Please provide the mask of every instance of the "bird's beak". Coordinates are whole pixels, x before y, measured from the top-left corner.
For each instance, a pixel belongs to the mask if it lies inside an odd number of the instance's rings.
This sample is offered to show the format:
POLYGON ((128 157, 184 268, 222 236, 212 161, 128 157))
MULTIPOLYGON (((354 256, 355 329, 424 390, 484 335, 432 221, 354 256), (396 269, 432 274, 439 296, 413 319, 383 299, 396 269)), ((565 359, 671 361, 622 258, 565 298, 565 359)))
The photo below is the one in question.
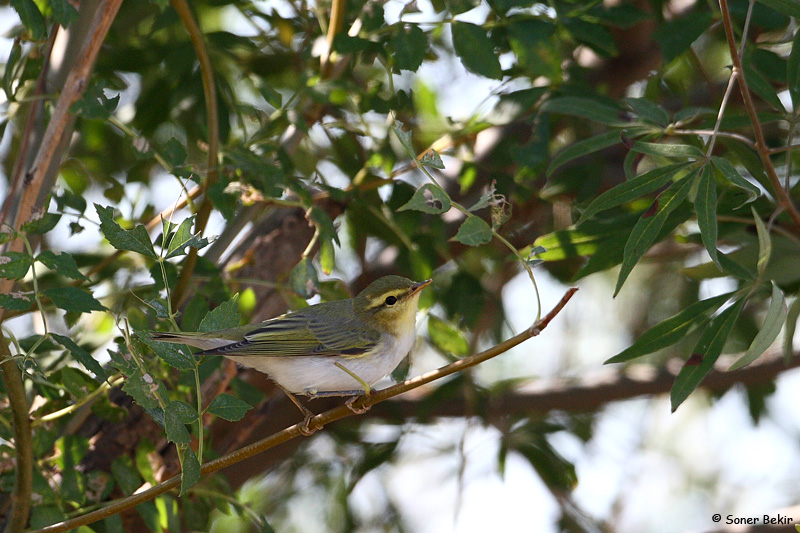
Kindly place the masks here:
POLYGON ((428 279, 428 280, 421 282, 414 283, 411 287, 408 297, 412 296, 419 292, 430 284, 432 283, 432 279, 428 279))

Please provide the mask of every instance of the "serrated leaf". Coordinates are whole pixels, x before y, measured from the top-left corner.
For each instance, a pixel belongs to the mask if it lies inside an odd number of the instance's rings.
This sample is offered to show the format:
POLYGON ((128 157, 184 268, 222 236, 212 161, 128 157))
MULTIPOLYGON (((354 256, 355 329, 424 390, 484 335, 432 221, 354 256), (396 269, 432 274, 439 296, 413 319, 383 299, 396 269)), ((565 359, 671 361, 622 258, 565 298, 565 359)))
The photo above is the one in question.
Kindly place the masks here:
POLYGON ((214 398, 206 411, 226 420, 235 422, 243 418, 247 411, 253 407, 236 397, 229 394, 223 393, 214 398))
POLYGON ((88 370, 93 373, 99 378, 103 380, 107 379, 108 375, 106 371, 102 367, 97 360, 94 359, 90 353, 76 344, 73 340, 68 337, 51 333, 51 337, 71 353, 72 357, 88 370))
POLYGON ((27 253, 17 252, 7 252, 0 257, 0 278, 15 280, 23 279, 32 265, 31 257, 27 253))
POLYGON ((408 70, 414 72, 420 67, 425 57, 428 45, 428 41, 423 31, 415 24, 407 25, 403 23, 397 23, 389 42, 390 46, 394 51, 392 55, 394 62, 394 66, 399 70, 408 70))
POLYGON ((702 241, 712 260, 722 270, 718 257, 717 250, 717 242, 718 230, 716 213, 717 203, 716 184, 712 167, 709 165, 704 165, 700 173, 694 205, 700 231, 702 241))
POLYGON ((777 285, 773 282, 771 302, 762 325, 748 349, 728 370, 731 371, 741 368, 755 361, 766 349, 770 347, 777 337, 787 317, 787 310, 783 293, 777 285))
POLYGON ((175 344, 157 341, 149 338, 149 333, 136 331, 136 336, 155 353, 160 358, 172 367, 181 370, 189 370, 196 367, 197 363, 193 355, 187 354, 180 346, 175 344))
POLYGON ((392 129, 396 135, 401 144, 405 149, 408 155, 413 158, 416 158, 412 142, 412 133, 403 131, 399 126, 393 126, 392 129))
POLYGON ((236 327, 240 325, 241 316, 238 311, 238 293, 231 298, 224 302, 204 316, 197 330, 201 332, 209 332, 232 328, 236 327))
POLYGON ((0 307, 14 311, 23 311, 31 308, 34 302, 33 294, 32 292, 26 293, 18 293, 0 294, 0 307))
POLYGON ((202 249, 210 243, 209 239, 201 237, 199 233, 194 235, 190 232, 194 221, 194 217, 189 217, 182 222, 170 240, 167 251, 166 259, 186 254, 186 247, 192 247, 198 250, 202 249))
POLYGON ((616 296, 633 268, 654 242, 669 214, 679 206, 686 198, 691 188, 698 170, 695 170, 688 176, 679 181, 674 183, 656 199, 652 207, 643 213, 631 232, 625 246, 623 259, 614 293, 616 296))
POLYGON ((117 250, 126 251, 132 251, 154 259, 158 258, 146 229, 143 225, 138 225, 132 230, 124 230, 114 219, 114 209, 111 207, 104 207, 95 203, 95 207, 101 222, 100 227, 102 232, 111 245, 117 250))
POLYGON ((469 215, 459 228, 458 233, 451 239, 469 246, 477 246, 488 243, 492 240, 492 231, 489 225, 482 219, 473 215, 469 215))
POLYGON ((188 445, 191 440, 190 434, 186 427, 178 410, 183 412, 183 408, 175 406, 172 401, 166 405, 164 412, 164 424, 168 441, 172 442, 179 445, 188 445))
POLYGON ((456 356, 460 358, 465 357, 469 354, 469 343, 460 331, 446 322, 433 315, 428 315, 428 334, 434 345, 442 351, 456 356))
POLYGON ((201 476, 201 466, 195 453, 189 446, 179 450, 179 457, 181 460, 181 483, 180 496, 186 495, 191 487, 195 485, 201 476))
POLYGON ((754 218, 758 236, 759 250, 757 264, 757 269, 759 277, 763 278, 771 255, 772 246, 770 236, 761 218, 755 210, 751 206, 751 210, 754 218))
POLYGON ((451 207, 451 202, 450 198, 444 190, 430 183, 428 183, 417 189, 410 200, 402 206, 397 209, 397 211, 415 210, 430 214, 440 214, 448 211, 451 207))
POLYGON ((453 44, 456 54, 466 69, 476 74, 494 79, 502 79, 502 69, 498 57, 494 52, 494 45, 483 28, 474 24, 463 22, 455 22, 451 24, 453 44))
POLYGON ((74 287, 58 287, 49 289, 42 292, 56 307, 68 311, 73 311, 81 313, 87 313, 93 311, 106 311, 107 309, 87 291, 74 287))
POLYGON ((183 424, 190 424, 198 420, 198 414, 196 409, 185 402, 179 401, 171 401, 170 407, 174 413, 183 424))
POLYGON ((630 150, 647 155, 671 158, 704 159, 705 155, 700 149, 692 145, 664 143, 654 143, 642 141, 635 141, 630 150))
POLYGON ((127 374, 122 386, 123 390, 127 393, 144 409, 156 409, 159 405, 156 392, 161 386, 160 382, 149 374, 144 374, 137 368, 127 374))
POLYGON ((45 213, 37 218, 33 218, 21 226, 22 231, 29 234, 44 234, 52 230, 57 224, 61 218, 61 214, 53 213, 45 213))
POLYGON ((541 106, 541 110, 551 113, 565 114, 594 121, 603 124, 613 126, 622 126, 627 124, 621 117, 621 111, 616 108, 597 101, 592 99, 579 97, 565 96, 548 100, 541 106))
POLYGON ((563 165, 579 157, 590 154, 620 143, 620 136, 618 131, 609 131, 575 143, 561 150, 552 160, 546 171, 548 177, 557 169, 563 165))
POLYGON ((723 158, 712 155, 711 162, 730 183, 735 186, 746 191, 748 195, 748 199, 743 202, 737 208, 758 198, 762 191, 755 185, 751 183, 742 176, 730 162, 723 158))
POLYGON ((439 154, 434 149, 428 149, 418 161, 421 166, 425 166, 441 170, 445 168, 445 166, 439 154))
POLYGON ((12 0, 11 5, 17 12, 23 25, 31 34, 35 40, 39 40, 43 39, 47 36, 45 21, 41 12, 33 0, 12 0))
POLYGON ((730 298, 734 293, 732 292, 696 302, 681 311, 650 328, 639 336, 633 344, 621 352, 605 361, 604 364, 619 363, 628 361, 651 353, 676 343, 686 337, 690 330, 706 321, 709 314, 718 308, 730 298))
POLYGON ((55 252, 47 250, 41 253, 36 257, 36 261, 40 262, 47 267, 61 275, 77 280, 89 281, 89 278, 84 275, 79 271, 76 263, 72 255, 65 253, 56 254, 55 252))
POLYGON ((712 369, 722 350, 730 332, 747 298, 740 298, 737 302, 729 307, 713 318, 701 335, 694 349, 680 371, 670 391, 671 409, 673 413, 679 406, 695 389, 712 369))
POLYGON ((576 224, 580 225, 596 213, 618 206, 657 190, 668 183, 680 171, 688 167, 692 163, 679 163, 650 170, 632 178, 597 196, 584 211, 576 224))

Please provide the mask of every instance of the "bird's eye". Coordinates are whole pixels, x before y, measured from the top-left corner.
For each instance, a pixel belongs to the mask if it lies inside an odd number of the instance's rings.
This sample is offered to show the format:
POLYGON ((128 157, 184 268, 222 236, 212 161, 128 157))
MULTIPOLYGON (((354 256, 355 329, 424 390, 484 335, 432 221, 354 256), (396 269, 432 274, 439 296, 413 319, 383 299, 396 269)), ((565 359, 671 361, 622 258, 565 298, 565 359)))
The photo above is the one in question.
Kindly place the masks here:
POLYGON ((389 306, 395 305, 394 304, 397 302, 397 298, 394 296, 388 296, 385 300, 385 304, 389 306))

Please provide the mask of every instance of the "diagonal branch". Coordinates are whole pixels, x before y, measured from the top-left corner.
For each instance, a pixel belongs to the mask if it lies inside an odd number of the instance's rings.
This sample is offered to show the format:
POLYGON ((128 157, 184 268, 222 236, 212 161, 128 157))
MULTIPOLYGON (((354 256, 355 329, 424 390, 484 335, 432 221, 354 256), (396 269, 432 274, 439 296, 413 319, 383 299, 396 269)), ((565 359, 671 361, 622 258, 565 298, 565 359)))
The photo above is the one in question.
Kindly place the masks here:
MULTIPOLYGON (((201 472, 203 476, 239 462, 302 435, 304 431, 320 429, 329 423, 365 412, 369 407, 433 381, 477 365, 487 360, 497 356, 539 334, 555 317, 564 307, 578 289, 571 287, 556 306, 543 318, 534 323, 529 329, 489 349, 375 393, 369 396, 361 396, 355 401, 331 409, 312 418, 307 424, 302 422, 284 429, 268 437, 225 456, 202 465, 201 472)), ((103 519, 150 500, 180 485, 180 474, 146 490, 116 501, 105 507, 63 522, 36 531, 40 533, 53 533, 65 531, 103 519)))

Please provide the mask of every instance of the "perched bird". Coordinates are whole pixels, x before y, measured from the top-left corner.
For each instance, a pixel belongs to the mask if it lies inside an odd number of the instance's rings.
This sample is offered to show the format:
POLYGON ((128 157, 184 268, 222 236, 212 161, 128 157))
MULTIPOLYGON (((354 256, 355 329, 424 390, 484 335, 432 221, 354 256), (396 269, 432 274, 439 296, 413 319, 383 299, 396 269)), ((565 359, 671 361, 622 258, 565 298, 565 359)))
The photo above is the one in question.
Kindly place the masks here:
MULTIPOLYGON (((354 298, 317 304, 257 324, 207 333, 153 333, 151 338, 158 341, 184 344, 202 349, 196 356, 219 355, 265 373, 287 393, 316 396, 353 396, 371 392, 370 386, 392 372, 413 347, 415 339, 415 321, 420 291, 432 281, 414 282, 401 276, 387 276, 374 281, 354 298)), ((308 411, 290 394, 291 398, 307 416, 308 411)))

